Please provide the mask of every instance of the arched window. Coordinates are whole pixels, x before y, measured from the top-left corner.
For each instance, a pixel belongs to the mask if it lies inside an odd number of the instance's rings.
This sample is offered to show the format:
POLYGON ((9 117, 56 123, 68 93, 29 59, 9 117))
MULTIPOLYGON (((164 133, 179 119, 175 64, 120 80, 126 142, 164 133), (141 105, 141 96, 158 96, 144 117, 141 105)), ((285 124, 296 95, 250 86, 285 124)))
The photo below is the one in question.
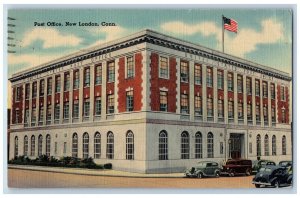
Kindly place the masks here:
POLYGON ((42 135, 39 135, 38 140, 38 156, 41 156, 42 154, 42 143, 43 139, 42 135))
POLYGON ((87 132, 86 131, 83 135, 83 158, 86 159, 89 157, 89 136, 87 132))
POLYGON ((261 136, 258 134, 256 138, 256 144, 257 152, 257 156, 261 156, 261 136))
POLYGON ((197 132, 195 135, 195 157, 196 159, 201 158, 203 158, 202 141, 202 136, 201 132, 197 132))
POLYGON ((50 150, 51 146, 50 147, 51 143, 51 136, 48 134, 47 133, 46 140, 46 154, 49 158, 50 154, 50 150))
POLYGON ((185 131, 181 133, 181 159, 189 159, 189 151, 190 153, 189 146, 189 136, 188 132, 185 131))
POLYGON ((282 155, 286 155, 286 137, 285 134, 282 138, 282 155))
POLYGON ((114 159, 114 135, 110 130, 107 134, 107 144, 106 155, 108 159, 114 159))
POLYGON ((161 131, 159 134, 159 160, 168 160, 168 139, 167 132, 165 131, 161 131))
POLYGON ((265 156, 269 156, 269 139, 268 135, 265 135, 264 141, 264 145, 265 147, 264 148, 265 152, 265 156))
POLYGON ((276 156, 276 137, 274 134, 272 137, 272 155, 275 156, 276 156))
POLYGON ((14 155, 16 158, 18 155, 18 138, 16 135, 15 140, 15 149, 14 152, 15 150, 14 155))
POLYGON ((99 132, 96 132, 94 136, 94 157, 95 159, 99 159, 101 155, 101 136, 99 132))
POLYGON ((214 156, 214 142, 213 135, 210 131, 207 136, 207 158, 213 158, 214 156))
POLYGON ((73 133, 72 140, 72 157, 76 157, 77 159, 78 155, 78 137, 77 133, 73 133))
POLYGON ((31 156, 35 156, 35 137, 33 134, 31 137, 31 156))
POLYGON ((132 131, 128 131, 126 135, 126 159, 129 160, 134 160, 134 135, 132 131))
POLYGON ((24 156, 28 156, 28 137, 27 134, 24 138, 24 156))

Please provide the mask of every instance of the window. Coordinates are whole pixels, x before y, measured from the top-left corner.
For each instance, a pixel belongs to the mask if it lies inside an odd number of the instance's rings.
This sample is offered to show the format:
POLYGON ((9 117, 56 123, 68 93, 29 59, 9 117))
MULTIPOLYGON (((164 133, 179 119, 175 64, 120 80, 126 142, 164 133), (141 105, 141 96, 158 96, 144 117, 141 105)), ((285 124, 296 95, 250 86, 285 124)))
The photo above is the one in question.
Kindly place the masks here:
POLYGON ((202 134, 199 132, 198 131, 195 135, 195 157, 196 159, 203 158, 202 143, 202 134))
POLYGON ((51 142, 51 136, 48 134, 46 137, 46 156, 50 157, 51 142))
POLYGON ((85 68, 84 71, 84 87, 89 87, 90 85, 90 68, 85 68))
POLYGON ((189 114, 189 108, 188 99, 188 95, 186 94, 181 94, 181 113, 184 114, 189 114))
POLYGON ((64 119, 69 119, 69 101, 65 102, 64 101, 63 115, 64 113, 63 117, 64 115, 64 119))
POLYGON ((276 156, 276 147, 277 149, 276 144, 276 137, 274 134, 272 137, 272 155, 275 156, 276 156))
POLYGON ((100 64, 101 65, 96 65, 95 68, 95 85, 103 84, 102 83, 102 65, 100 64))
POLYGON ((56 76, 55 79, 55 93, 59 93, 61 89, 61 77, 60 76, 56 76))
POLYGON ((94 157, 95 159, 99 159, 101 155, 101 136, 99 132, 96 132, 94 136, 94 157))
POLYGON ((126 159, 129 160, 134 160, 134 135, 132 131, 128 131, 126 137, 126 159))
POLYGON ((17 108, 15 111, 16 123, 19 123, 19 120, 20 112, 17 108))
POLYGON ((201 116, 202 114, 202 101, 201 96, 195 96, 195 115, 197 116, 201 116))
POLYGON ((159 72, 159 77, 162 78, 169 78, 169 70, 168 59, 169 58, 165 57, 160 56, 159 72))
POLYGON ((264 106, 263 108, 264 122, 267 123, 268 121, 268 115, 267 106, 264 106))
POLYGON ((28 138, 27 134, 24 138, 24 153, 23 151, 24 155, 24 156, 28 156, 28 138))
POLYGON ((189 136, 188 132, 185 131, 181 133, 181 159, 189 159, 189 153, 190 152, 189 145, 189 136))
POLYGON ((79 118, 79 100, 74 100, 73 107, 73 118, 79 118))
POLYGON ((280 88, 280 95, 281 101, 285 101, 286 96, 285 95, 285 88, 286 87, 282 86, 280 88))
POLYGON ((114 159, 114 134, 112 132, 108 132, 107 135, 107 144, 106 155, 107 159, 114 159))
POLYGON ((48 78, 47 81, 47 95, 52 95, 52 78, 48 78))
POLYGON ((63 145, 63 151, 64 157, 66 155, 67 151, 67 142, 64 142, 63 145))
POLYGON ((218 102, 218 118, 223 118, 224 116, 224 103, 222 99, 219 99, 218 102))
POLYGON ((249 103, 247 105, 247 120, 252 121, 252 105, 253 104, 249 103))
POLYGON ((222 90, 224 86, 224 80, 223 71, 219 70, 218 69, 217 76, 217 85, 218 89, 221 89, 222 90))
POLYGON ((208 67, 207 68, 207 85, 208 87, 212 87, 213 85, 213 77, 212 68, 208 67))
POLYGON ((228 101, 228 118, 230 119, 234 119, 234 105, 233 101, 228 101))
POLYGON ((282 139, 282 155, 286 155, 286 136, 283 136, 282 139))
POLYGON ((161 131, 159 134, 159 160, 168 160, 168 139, 167 132, 165 131, 161 131))
POLYGON ((133 90, 129 91, 127 91, 126 94, 126 111, 133 111, 134 104, 132 103, 134 103, 133 94, 133 90))
POLYGON ((45 85, 45 81, 44 80, 40 80, 40 97, 43 97, 44 95, 45 85))
POLYGON ((224 149, 223 142, 220 142, 220 154, 224 154, 224 149))
POLYGON ((89 157, 89 136, 87 132, 86 131, 83 135, 83 158, 86 159, 89 157))
POLYGON ((47 118, 46 116, 47 121, 51 121, 52 112, 52 108, 51 104, 48 104, 47 107, 47 116, 46 114, 47 118))
POLYGON ((256 121, 259 122, 260 122, 261 118, 260 117, 260 105, 258 104, 256 104, 256 121))
POLYGON ((42 147, 43 139, 42 135, 39 135, 38 140, 38 156, 41 156, 42 154, 42 147))
POLYGON ((214 142, 213 135, 210 131, 207 136, 207 158, 213 158, 214 156, 214 142))
POLYGON ((273 123, 277 122, 276 121, 275 114, 275 108, 273 105, 271 108, 271 118, 273 123))
POLYGON ((210 95, 207 99, 207 117, 213 117, 213 100, 210 95))
POLYGON ((282 113, 281 111, 282 115, 282 123, 286 123, 286 113, 285 109, 282 109, 282 113))
POLYGON ((29 114, 29 109, 27 109, 25 110, 24 123, 27 124, 28 124, 29 114))
POLYGON ((263 97, 266 97, 264 98, 268 97, 268 93, 267 82, 263 82, 263 97))
POLYGON ((228 91, 233 91, 233 74, 232 73, 228 73, 227 82, 228 80, 228 91))
POLYGON ((242 93, 243 91, 243 77, 240 75, 238 75, 237 78, 237 88, 239 93, 242 93))
POLYGON ((76 157, 77 159, 78 155, 78 137, 77 133, 73 133, 72 140, 72 157, 76 157))
POLYGON ((168 111, 168 99, 167 92, 165 91, 160 91, 160 111, 168 111))
POLYGON ((55 105, 55 110, 54 114, 56 115, 54 115, 55 117, 54 118, 56 119, 54 120, 59 120, 60 118, 60 104, 58 103, 56 104, 55 105))
POLYGON ((250 141, 249 146, 249 153, 252 154, 252 143, 250 141))
POLYGON ((35 156, 35 137, 33 134, 31 137, 31 156, 35 156))
POLYGON ((21 87, 16 87, 16 97, 15 101, 20 101, 21 93, 21 87))
POLYGON ((111 94, 107 96, 107 113, 110 114, 114 113, 114 96, 115 95, 111 94))
POLYGON ((57 154, 58 144, 59 143, 55 142, 54 149, 54 153, 57 154))
POLYGON ((252 85, 251 78, 247 77, 246 80, 246 87, 247 95, 251 95, 252 93, 252 85))
POLYGON ((36 98, 37 94, 37 82, 33 82, 32 87, 33 87, 32 90, 33 90, 32 93, 32 98, 36 98))
POLYGON ((127 56, 127 78, 131 78, 134 77, 134 61, 133 56, 129 56, 128 58, 127 56))
POLYGON ((275 99, 275 85, 273 83, 270 85, 271 99, 275 99))
POLYGON ((260 84, 259 80, 255 80, 255 94, 256 96, 260 96, 260 84))
POLYGON ((101 115, 101 97, 96 97, 95 100, 95 115, 97 116, 101 115))
POLYGON ((189 80, 189 72, 188 63, 186 62, 181 61, 180 64, 180 72, 181 72, 180 74, 181 78, 181 82, 188 82, 189 80))
POLYGON ((201 65, 195 64, 195 69, 194 73, 195 77, 195 84, 200 85, 202 82, 202 74, 201 65))
POLYGON ((32 113, 31 122, 32 126, 34 126, 36 122, 36 107, 33 107, 32 109, 32 113))
POLYGON ((69 91, 70 87, 70 74, 69 73, 65 73, 64 80, 64 91, 69 91))
POLYGON ((77 70, 75 71, 74 72, 73 87, 73 89, 79 89, 79 80, 80 82, 79 75, 79 70, 77 70))
POLYGON ((243 107, 243 103, 240 101, 238 104, 238 119, 243 119, 244 118, 243 107))
POLYGON ((84 117, 89 117, 90 113, 90 100, 88 99, 84 99, 83 111, 84 117))
POLYGON ((107 77, 108 81, 109 82, 114 82, 115 78, 115 63, 113 62, 109 62, 108 65, 108 79, 107 77))
POLYGON ((268 135, 265 135, 264 142, 265 149, 264 147, 265 152, 265 156, 269 156, 269 139, 268 135))
POLYGON ((44 115, 44 107, 42 106, 40 106, 39 115, 39 122, 43 123, 44 115))
POLYGON ((14 144, 15 142, 15 147, 14 152, 15 150, 14 155, 16 158, 18 155, 18 138, 16 135, 15 140, 14 144))
POLYGON ((25 99, 28 100, 30 95, 30 84, 26 84, 25 87, 25 99))
POLYGON ((257 155, 257 156, 261 156, 261 136, 258 134, 256 138, 256 143, 257 153, 256 151, 257 155))

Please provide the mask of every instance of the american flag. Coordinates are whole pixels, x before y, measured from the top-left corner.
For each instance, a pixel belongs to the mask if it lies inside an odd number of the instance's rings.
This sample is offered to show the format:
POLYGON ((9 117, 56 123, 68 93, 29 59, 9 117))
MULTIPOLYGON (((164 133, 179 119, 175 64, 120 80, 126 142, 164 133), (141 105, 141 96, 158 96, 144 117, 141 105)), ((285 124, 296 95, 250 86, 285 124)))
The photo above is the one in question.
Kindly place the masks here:
POLYGON ((229 31, 237 33, 238 28, 238 24, 235 20, 228 18, 227 18, 223 16, 223 20, 224 28, 225 29, 229 31))

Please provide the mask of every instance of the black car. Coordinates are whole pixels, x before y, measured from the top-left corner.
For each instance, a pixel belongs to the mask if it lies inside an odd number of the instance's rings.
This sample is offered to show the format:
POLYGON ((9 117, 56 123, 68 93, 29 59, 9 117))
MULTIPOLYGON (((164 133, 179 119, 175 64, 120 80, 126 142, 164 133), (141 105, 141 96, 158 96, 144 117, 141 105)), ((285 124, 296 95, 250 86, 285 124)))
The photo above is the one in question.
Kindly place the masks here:
POLYGON ((291 176, 291 172, 290 174, 289 168, 278 166, 268 166, 261 168, 258 172, 253 179, 252 184, 254 184, 256 188, 260 188, 262 186, 269 186, 279 188, 277 187, 283 186, 287 186, 291 185, 292 181, 291 176))
POLYGON ((280 161, 278 165, 283 167, 287 167, 292 166, 292 161, 280 161))
POLYGON ((258 161, 254 161, 252 169, 252 174, 256 174, 261 168, 268 166, 276 166, 276 163, 274 161, 268 160, 260 160, 258 161))

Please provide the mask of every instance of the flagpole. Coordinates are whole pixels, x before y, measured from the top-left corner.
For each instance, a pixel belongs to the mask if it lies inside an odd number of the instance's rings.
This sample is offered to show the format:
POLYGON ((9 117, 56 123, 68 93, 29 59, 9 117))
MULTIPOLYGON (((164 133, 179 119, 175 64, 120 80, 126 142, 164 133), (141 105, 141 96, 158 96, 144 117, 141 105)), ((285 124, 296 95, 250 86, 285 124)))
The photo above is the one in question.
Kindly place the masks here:
POLYGON ((224 54, 224 15, 222 15, 222 51, 224 54))

